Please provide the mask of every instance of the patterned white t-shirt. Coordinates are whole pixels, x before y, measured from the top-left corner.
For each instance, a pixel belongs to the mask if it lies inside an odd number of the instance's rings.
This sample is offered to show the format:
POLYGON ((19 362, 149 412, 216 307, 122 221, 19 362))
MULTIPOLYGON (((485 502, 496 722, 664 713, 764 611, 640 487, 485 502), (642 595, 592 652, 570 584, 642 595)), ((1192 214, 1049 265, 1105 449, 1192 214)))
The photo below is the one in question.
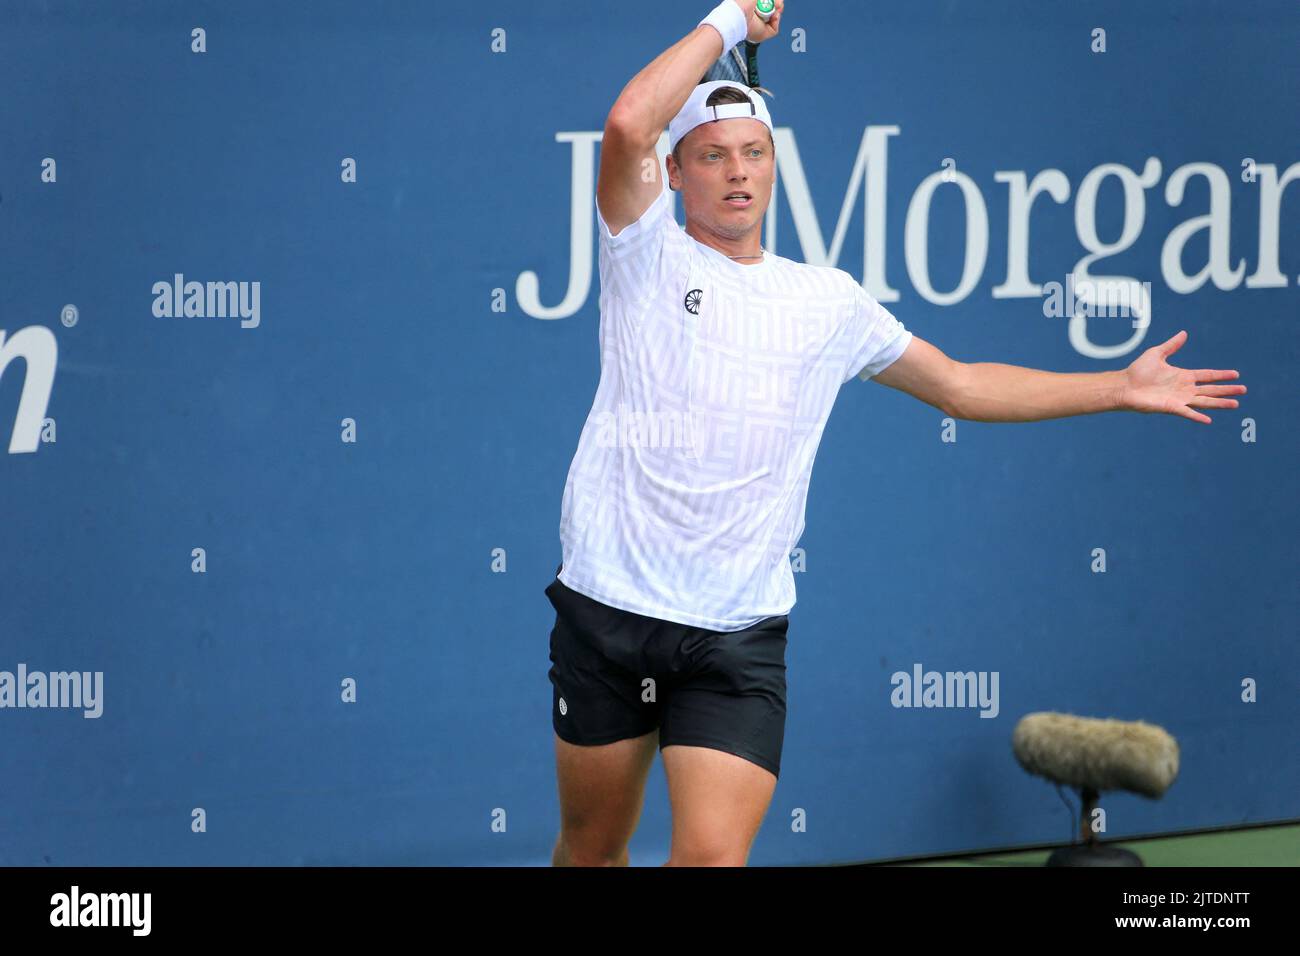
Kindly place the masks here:
POLYGON ((808 486, 819 441, 840 387, 856 376, 867 380, 901 356, 913 335, 843 270, 795 262, 768 252, 760 263, 745 265, 694 239, 672 218, 672 193, 666 187, 637 222, 612 235, 598 208, 601 378, 569 470, 561 506, 562 583, 602 603, 644 615, 719 631, 738 630, 790 610, 797 599, 789 556, 802 535, 808 486))

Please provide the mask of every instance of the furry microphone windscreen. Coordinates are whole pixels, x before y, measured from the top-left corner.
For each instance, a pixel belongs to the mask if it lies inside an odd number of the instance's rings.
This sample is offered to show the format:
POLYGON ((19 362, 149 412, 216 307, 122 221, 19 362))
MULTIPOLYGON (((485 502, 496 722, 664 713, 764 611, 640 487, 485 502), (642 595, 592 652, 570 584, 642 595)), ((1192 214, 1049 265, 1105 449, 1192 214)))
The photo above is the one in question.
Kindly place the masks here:
POLYGON ((1090 788, 1096 791, 1127 790, 1152 798, 1159 798, 1178 775, 1179 749, 1173 737, 1160 727, 1142 722, 1089 718, 1050 712, 1028 714, 1017 723, 1012 740, 1014 754, 1024 770, 1076 788, 1090 788))

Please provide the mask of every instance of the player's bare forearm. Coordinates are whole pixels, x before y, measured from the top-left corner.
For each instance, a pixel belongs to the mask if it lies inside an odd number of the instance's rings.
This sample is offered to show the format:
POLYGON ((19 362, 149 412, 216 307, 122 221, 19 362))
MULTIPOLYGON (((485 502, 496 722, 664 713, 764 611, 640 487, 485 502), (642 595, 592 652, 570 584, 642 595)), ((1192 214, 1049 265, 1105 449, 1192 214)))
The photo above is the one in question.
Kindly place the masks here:
POLYGON ((1125 371, 1121 370, 1086 373, 1060 373, 998 363, 965 363, 960 366, 949 396, 950 414, 959 419, 987 422, 1025 422, 1124 409, 1125 371))
MULTIPOLYGON (((607 125, 615 127, 623 134, 652 144, 657 141, 664 128, 679 111, 707 71, 726 52, 719 30, 710 25, 700 25, 658 56, 624 87, 609 114, 607 125)), ((748 39, 756 43, 769 39, 778 32, 784 3, 778 0, 775 13, 768 22, 761 22, 754 12, 756 0, 727 0, 739 8, 740 14, 749 25, 748 39)))
POLYGON ((662 130, 684 105, 691 92, 705 73, 722 56, 722 41, 718 31, 709 26, 697 26, 694 30, 658 56, 626 85, 611 110, 608 121, 626 134, 650 142, 657 140, 662 130))
POLYGON ((1247 389, 1235 369, 1181 368, 1168 361, 1188 340, 1187 330, 1181 330, 1166 341, 1146 349, 1125 369, 1086 373, 1060 373, 998 363, 963 363, 954 360, 915 334, 901 356, 873 377, 879 383, 905 392, 957 419, 988 422, 1024 422, 1110 411, 1171 414, 1207 425, 1213 420, 1203 410, 1238 408, 1247 389))

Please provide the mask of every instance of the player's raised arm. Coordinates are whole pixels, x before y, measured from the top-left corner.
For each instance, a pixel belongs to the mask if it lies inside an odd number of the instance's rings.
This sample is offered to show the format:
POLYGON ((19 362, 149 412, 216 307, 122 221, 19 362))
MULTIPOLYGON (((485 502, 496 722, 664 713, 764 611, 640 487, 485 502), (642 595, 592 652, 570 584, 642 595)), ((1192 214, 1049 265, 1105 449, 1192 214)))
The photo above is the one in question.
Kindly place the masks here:
POLYGON ((783 0, 778 0, 775 14, 766 22, 755 13, 756 0, 724 0, 694 30, 658 56, 626 85, 611 109, 604 128, 597 185, 597 200, 600 212, 613 234, 639 218, 663 189, 660 166, 654 148, 667 123, 676 115, 710 67, 727 51, 745 39, 758 43, 778 34, 783 0))

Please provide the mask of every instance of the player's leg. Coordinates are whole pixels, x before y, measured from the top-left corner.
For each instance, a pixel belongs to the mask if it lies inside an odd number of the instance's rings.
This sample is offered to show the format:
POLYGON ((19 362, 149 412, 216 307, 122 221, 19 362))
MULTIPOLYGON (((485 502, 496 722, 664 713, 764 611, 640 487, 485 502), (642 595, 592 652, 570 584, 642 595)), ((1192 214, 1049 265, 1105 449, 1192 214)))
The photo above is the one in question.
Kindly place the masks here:
POLYGON ((666 866, 745 866, 750 850, 770 803, 778 779, 773 773, 745 758, 723 751, 699 746, 672 745, 662 748, 672 810, 672 834, 670 855, 666 866))
POLYGON ((658 729, 643 736, 602 745, 586 746, 571 744, 555 735, 556 764, 561 814, 561 831, 554 847, 552 863, 556 866, 626 866, 628 862, 628 843, 637 826, 642 808, 646 783, 658 744, 658 729))
POLYGON ((659 705, 642 700, 638 670, 641 618, 602 604, 567 588, 558 578, 545 590, 557 613, 550 641, 553 727, 560 808, 560 831, 553 850, 553 865, 627 865, 627 845, 639 821, 646 783, 658 744, 659 705))
POLYGON ((786 712, 785 652, 788 617, 769 618, 742 632, 686 631, 678 655, 685 664, 663 711, 660 740, 673 815, 670 865, 744 866, 769 805, 779 776, 786 712))

